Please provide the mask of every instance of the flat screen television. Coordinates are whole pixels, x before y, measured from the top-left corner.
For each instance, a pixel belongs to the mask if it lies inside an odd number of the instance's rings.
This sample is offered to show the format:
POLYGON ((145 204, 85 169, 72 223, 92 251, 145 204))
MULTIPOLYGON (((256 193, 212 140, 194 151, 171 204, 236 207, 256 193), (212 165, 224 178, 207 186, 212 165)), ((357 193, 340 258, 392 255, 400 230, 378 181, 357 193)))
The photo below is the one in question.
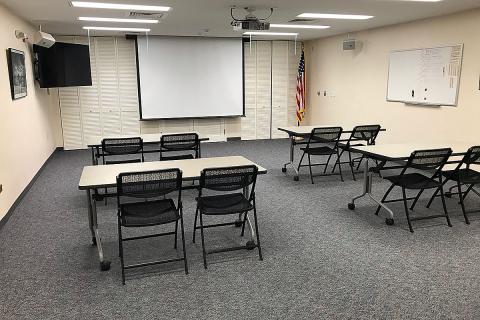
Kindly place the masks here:
POLYGON ((91 86, 92 84, 90 60, 89 49, 88 45, 66 43, 56 42, 52 47, 47 48, 34 45, 33 48, 35 56, 35 75, 36 79, 39 83, 41 88, 69 87, 82 86, 91 86))

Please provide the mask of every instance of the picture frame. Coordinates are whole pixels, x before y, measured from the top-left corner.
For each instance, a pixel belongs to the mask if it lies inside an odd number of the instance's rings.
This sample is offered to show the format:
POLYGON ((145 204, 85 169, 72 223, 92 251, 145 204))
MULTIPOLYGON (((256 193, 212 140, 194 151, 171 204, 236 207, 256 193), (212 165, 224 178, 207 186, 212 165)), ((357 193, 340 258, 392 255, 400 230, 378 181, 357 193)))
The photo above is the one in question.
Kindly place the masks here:
POLYGON ((25 56, 25 52, 11 48, 7 49, 7 50, 7 58, 9 74, 11 93, 12 100, 20 99, 27 96, 27 82, 26 75, 25 56))

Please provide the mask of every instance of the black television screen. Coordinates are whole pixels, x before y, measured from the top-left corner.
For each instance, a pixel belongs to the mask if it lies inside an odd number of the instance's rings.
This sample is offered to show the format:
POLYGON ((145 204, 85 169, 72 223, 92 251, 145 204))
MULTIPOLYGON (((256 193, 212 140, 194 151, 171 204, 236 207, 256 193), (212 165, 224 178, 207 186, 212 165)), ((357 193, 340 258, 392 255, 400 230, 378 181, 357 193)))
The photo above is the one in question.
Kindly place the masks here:
POLYGON ((88 45, 84 45, 56 42, 52 47, 47 48, 34 45, 36 78, 39 83, 41 88, 65 87, 80 86, 90 86, 92 85, 89 49, 88 45))

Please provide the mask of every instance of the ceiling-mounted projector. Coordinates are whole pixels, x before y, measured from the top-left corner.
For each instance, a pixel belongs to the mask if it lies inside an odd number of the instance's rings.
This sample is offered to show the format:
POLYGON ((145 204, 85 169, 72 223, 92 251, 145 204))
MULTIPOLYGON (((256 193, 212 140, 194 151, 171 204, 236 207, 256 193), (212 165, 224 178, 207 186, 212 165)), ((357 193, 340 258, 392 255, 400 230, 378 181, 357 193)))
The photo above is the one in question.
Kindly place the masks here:
POLYGON ((273 12, 273 8, 269 8, 270 12, 269 16, 265 18, 257 18, 253 13, 256 9, 252 7, 246 7, 242 8, 249 13, 245 17, 241 19, 234 16, 233 11, 239 8, 233 7, 231 9, 231 14, 232 20, 231 24, 234 31, 264 31, 270 29, 270 22, 267 20, 272 16, 273 12))
POLYGON ((39 31, 35 33, 33 37, 33 44, 43 47, 49 48, 55 44, 55 40, 53 36, 51 34, 40 31, 39 31))

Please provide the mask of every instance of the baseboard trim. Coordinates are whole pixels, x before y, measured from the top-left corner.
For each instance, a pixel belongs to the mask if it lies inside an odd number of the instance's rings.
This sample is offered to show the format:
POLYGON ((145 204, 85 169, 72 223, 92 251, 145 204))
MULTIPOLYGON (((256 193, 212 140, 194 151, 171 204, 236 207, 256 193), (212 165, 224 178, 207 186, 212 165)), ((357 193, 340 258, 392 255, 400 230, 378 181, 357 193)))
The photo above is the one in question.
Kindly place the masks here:
POLYGON ((13 214, 15 210, 29 191, 40 175, 43 171, 44 169, 51 160, 54 154, 59 151, 63 150, 63 147, 57 147, 52 153, 35 175, 29 183, 15 201, 2 219, 0 219, 0 231, 6 224, 13 214))

